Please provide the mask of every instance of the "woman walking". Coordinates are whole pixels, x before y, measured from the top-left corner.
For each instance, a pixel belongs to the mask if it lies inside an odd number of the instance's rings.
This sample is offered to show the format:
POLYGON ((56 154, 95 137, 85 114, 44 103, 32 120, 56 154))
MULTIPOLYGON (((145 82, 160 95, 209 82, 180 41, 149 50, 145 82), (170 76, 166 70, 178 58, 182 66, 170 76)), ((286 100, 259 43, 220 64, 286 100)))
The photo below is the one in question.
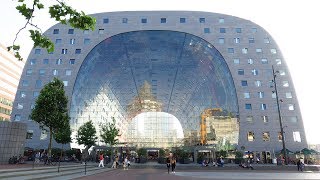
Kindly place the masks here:
POLYGON ((171 166, 173 175, 175 173, 176 163, 176 159, 174 156, 171 161, 171 166))
POLYGON ((169 157, 167 157, 166 162, 168 173, 169 175, 171 163, 169 157))

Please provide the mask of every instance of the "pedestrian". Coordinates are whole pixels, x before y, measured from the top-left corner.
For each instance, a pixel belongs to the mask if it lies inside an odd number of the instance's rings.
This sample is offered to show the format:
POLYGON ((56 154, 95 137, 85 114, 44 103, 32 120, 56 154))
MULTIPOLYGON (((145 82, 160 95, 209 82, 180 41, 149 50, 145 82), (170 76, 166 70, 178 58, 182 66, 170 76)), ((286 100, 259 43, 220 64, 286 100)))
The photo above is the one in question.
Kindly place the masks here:
POLYGON ((102 153, 101 153, 99 157, 100 162, 98 166, 99 168, 101 164, 102 167, 104 167, 104 157, 102 153))
POLYGON ((171 161, 171 163, 172 173, 175 174, 176 163, 176 159, 174 156, 171 161))
POLYGON ((128 170, 128 158, 126 156, 123 162, 123 168, 124 170, 128 170))
POLYGON ((171 163, 169 157, 167 157, 166 162, 168 173, 169 174, 171 163))
POLYGON ((297 161, 297 170, 300 171, 301 166, 301 162, 299 158, 297 161))
POLYGON ((39 151, 37 152, 36 153, 35 158, 35 162, 36 164, 40 164, 40 157, 41 155, 39 151))

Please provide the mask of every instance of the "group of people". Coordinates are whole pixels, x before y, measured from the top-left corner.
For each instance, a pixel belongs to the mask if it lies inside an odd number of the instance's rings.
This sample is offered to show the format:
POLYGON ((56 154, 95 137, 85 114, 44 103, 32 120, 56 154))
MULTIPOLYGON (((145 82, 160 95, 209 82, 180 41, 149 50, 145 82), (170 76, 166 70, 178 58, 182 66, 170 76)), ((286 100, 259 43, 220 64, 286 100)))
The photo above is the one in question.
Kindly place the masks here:
POLYGON ((169 175, 170 171, 170 166, 171 168, 171 170, 173 174, 175 173, 176 163, 176 157, 172 157, 174 156, 170 157, 167 157, 166 162, 168 173, 169 175))
MULTIPOLYGON (((127 158, 129 157, 125 157, 122 164, 123 165, 123 169, 126 170, 128 170, 129 166, 130 168, 131 163, 129 159, 127 158)), ((114 161, 111 168, 118 168, 119 164, 119 158, 117 155, 114 159, 114 161)), ((104 155, 102 153, 99 155, 99 159, 100 161, 98 167, 104 167, 104 155)))
POLYGON ((304 163, 299 159, 297 161, 297 167, 298 171, 303 171, 304 167, 304 163))

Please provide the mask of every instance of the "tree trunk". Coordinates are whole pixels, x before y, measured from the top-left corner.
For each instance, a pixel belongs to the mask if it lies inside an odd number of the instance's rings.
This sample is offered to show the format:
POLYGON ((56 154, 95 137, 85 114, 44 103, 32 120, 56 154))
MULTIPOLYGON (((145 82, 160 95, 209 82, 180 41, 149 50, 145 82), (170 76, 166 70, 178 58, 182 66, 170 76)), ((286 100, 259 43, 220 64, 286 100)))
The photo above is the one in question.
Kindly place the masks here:
POLYGON ((50 127, 50 131, 49 129, 50 133, 49 134, 49 139, 48 152, 48 157, 51 157, 51 153, 52 139, 52 130, 50 127))

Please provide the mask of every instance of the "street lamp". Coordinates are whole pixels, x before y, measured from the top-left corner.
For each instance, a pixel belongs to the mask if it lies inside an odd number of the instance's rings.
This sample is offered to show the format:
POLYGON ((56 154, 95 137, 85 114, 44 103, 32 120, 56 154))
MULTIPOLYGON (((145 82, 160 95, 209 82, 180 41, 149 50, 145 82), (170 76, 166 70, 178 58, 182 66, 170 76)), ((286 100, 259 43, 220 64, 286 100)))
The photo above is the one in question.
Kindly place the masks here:
POLYGON ((276 73, 275 73, 273 65, 272 66, 273 78, 273 82, 275 89, 276 97, 277 107, 279 119, 280 129, 282 143, 283 149, 283 153, 286 166, 288 164, 287 159, 287 155, 285 143, 284 132, 283 130, 284 128, 282 124, 282 121, 280 107, 279 103, 277 87, 275 79, 276 77, 276 73))

